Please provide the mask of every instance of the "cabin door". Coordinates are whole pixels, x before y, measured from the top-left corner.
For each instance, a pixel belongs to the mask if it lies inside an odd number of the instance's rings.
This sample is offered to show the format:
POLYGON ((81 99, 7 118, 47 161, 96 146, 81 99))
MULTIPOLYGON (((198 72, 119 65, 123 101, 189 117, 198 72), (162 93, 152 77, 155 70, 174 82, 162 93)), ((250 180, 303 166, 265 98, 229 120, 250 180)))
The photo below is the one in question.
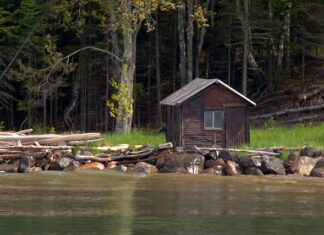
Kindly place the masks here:
POLYGON ((226 143, 226 147, 230 147, 242 144, 246 143, 245 142, 245 131, 246 133, 245 126, 245 118, 246 120, 245 112, 246 108, 244 107, 225 107, 225 127, 226 143))

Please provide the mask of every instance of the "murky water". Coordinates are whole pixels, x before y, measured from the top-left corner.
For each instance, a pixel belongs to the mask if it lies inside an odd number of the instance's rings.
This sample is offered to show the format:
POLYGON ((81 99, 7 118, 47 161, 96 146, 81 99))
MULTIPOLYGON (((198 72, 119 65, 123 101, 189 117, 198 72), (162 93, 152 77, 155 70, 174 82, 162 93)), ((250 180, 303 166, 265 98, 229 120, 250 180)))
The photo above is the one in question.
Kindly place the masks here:
POLYGON ((0 174, 0 234, 136 234, 141 235, 150 234, 209 234, 232 235, 245 234, 249 235, 262 234, 308 234, 324 234, 324 180, 315 178, 243 177, 222 177, 203 175, 153 175, 149 176, 127 175, 109 172, 44 172, 35 174, 0 174))

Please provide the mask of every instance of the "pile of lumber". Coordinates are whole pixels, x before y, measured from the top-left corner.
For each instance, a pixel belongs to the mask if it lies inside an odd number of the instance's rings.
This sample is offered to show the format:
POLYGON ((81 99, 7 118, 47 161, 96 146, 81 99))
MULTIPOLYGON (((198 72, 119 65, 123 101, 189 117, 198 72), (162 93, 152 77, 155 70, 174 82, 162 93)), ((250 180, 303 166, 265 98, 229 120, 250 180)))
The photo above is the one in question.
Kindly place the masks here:
MULTIPOLYGON (((118 164, 124 164, 151 161, 164 156, 163 154, 173 147, 171 143, 162 144, 157 147, 153 148, 146 145, 141 146, 137 146, 134 150, 130 149, 128 144, 123 144, 116 146, 103 146, 95 147, 86 144, 101 140, 100 133, 69 134, 65 135, 48 134, 40 135, 31 135, 32 129, 15 132, 0 132, 0 172, 3 166, 11 169, 16 166, 18 171, 22 172, 31 167, 43 170, 62 168, 61 170, 69 166, 64 166, 68 161, 70 166, 73 161, 75 168, 87 162, 98 162, 106 165, 111 162, 118 164), (21 162, 28 162, 27 167, 19 169, 21 162), (90 152, 95 152, 98 154, 94 155, 90 152), (55 166, 60 165, 60 167, 55 166)), ((73 167, 68 169, 72 171, 73 167)))
POLYGON ((307 81, 304 85, 297 81, 279 85, 278 90, 270 95, 264 96, 256 99, 257 107, 252 111, 251 122, 256 125, 264 124, 267 120, 272 119, 281 124, 308 123, 314 123, 324 121, 324 82, 319 80, 307 81))

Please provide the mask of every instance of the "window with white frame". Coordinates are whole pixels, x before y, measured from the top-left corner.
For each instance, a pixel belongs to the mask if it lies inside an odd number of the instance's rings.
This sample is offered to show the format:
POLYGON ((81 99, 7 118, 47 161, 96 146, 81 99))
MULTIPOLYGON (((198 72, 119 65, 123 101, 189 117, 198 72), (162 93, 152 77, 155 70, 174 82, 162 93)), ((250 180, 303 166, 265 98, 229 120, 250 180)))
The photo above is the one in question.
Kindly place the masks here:
POLYGON ((219 111, 208 110, 204 111, 204 128, 207 129, 222 129, 223 127, 223 111, 219 111))

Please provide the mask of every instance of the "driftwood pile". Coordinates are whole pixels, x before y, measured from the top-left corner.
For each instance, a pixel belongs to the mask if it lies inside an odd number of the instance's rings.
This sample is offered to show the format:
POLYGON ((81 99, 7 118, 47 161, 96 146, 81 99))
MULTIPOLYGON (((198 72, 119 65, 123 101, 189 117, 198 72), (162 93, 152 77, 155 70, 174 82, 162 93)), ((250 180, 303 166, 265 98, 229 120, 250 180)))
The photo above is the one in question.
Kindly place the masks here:
POLYGON ((11 172, 27 172, 45 170, 72 170, 80 168, 84 169, 86 164, 91 163, 96 163, 89 166, 89 168, 103 168, 125 164, 133 164, 142 161, 148 161, 157 159, 173 147, 171 143, 162 144, 155 148, 151 148, 148 146, 139 146, 134 150, 129 150, 129 145, 125 144, 111 147, 107 146, 97 147, 87 146, 87 144, 101 140, 100 133, 71 134, 65 135, 48 134, 42 135, 31 135, 32 129, 15 132, 0 132, 0 171, 11 172), (89 151, 100 152, 94 155, 89 151))
POLYGON ((265 123, 267 120, 272 119, 281 124, 308 123, 312 123, 322 121, 324 120, 324 81, 308 81, 303 85, 299 83, 293 83, 281 84, 276 92, 269 95, 262 96, 258 99, 253 100, 257 103, 257 107, 253 110, 251 118, 252 122, 257 125, 265 123))

